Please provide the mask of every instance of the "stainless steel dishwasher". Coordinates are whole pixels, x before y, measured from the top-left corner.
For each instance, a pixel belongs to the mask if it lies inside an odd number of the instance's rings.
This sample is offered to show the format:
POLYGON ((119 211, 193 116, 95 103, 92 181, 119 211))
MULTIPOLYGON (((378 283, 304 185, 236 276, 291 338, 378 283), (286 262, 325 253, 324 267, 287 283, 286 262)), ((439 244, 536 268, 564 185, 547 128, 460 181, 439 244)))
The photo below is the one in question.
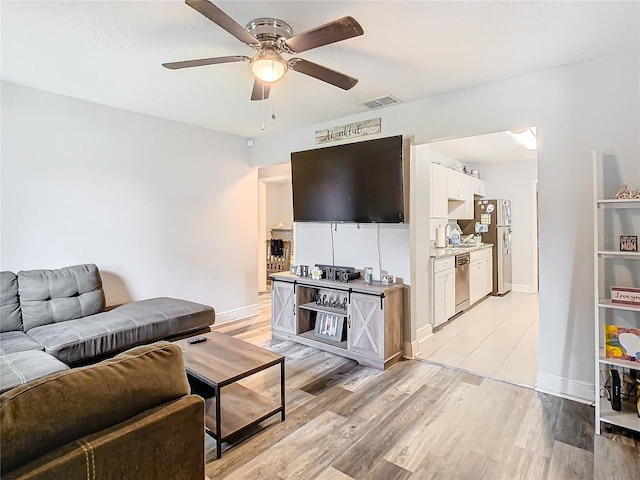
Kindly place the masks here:
POLYGON ((470 256, 469 252, 464 254, 456 255, 455 260, 455 314, 457 314, 465 309, 469 307, 469 270, 470 256))

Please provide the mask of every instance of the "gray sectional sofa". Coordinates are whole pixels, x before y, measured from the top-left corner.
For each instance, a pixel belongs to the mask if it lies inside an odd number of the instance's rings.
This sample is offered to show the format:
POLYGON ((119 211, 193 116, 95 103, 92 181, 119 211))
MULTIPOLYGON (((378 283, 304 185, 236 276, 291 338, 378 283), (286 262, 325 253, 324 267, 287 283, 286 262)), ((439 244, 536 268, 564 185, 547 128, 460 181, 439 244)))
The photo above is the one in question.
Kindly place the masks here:
POLYGON ((131 347, 206 329, 215 322, 215 313, 212 307, 187 301, 163 297, 133 302, 105 311, 105 299, 98 267, 92 263, 53 270, 20 271, 17 275, 9 271, 0 272, 0 393, 48 374, 65 370, 72 366, 89 363, 125 350, 131 347))

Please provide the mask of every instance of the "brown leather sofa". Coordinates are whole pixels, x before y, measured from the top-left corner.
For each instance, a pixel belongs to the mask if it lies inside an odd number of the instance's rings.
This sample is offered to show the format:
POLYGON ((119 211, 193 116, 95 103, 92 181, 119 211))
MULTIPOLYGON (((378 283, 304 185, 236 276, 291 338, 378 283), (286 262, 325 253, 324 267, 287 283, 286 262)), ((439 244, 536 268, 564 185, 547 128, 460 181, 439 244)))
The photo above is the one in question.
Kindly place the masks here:
POLYGON ((51 374, 10 390, 0 396, 0 466, 2 479, 67 479, 156 479, 204 479, 204 404, 202 398, 191 394, 180 349, 166 341, 131 349, 101 363, 51 374))

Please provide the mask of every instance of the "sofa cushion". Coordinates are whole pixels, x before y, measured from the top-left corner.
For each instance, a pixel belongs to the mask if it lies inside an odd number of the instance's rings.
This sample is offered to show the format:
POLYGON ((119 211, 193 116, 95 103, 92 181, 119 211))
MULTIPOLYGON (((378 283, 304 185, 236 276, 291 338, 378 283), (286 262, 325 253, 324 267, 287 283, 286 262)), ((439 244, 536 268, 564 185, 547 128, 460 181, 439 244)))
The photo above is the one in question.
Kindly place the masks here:
POLYGON ((69 369, 69 367, 55 358, 41 351, 35 350, 19 352, 6 355, 0 356, 0 393, 1 393, 53 373, 64 371, 69 369))
POLYGON ((85 264, 53 270, 42 270, 20 271, 18 275, 18 288, 22 312, 23 330, 25 331, 38 326, 71 320, 95 314, 103 310, 105 305, 105 301, 101 280, 97 266, 93 264, 85 264))
POLYGON ((138 301, 126 304, 109 311, 79 319, 32 328, 27 333, 45 347, 45 351, 70 365, 98 356, 106 355, 139 344, 166 338, 178 334, 208 327, 215 319, 214 311, 211 307, 187 301, 163 297, 138 301))
POLYGON ((20 304, 18 293, 17 275, 12 272, 6 271, 0 273, 0 332, 17 331, 22 330, 22 320, 20 304))
POLYGON ((6 332, 0 333, 0 355, 5 355, 18 352, 36 350, 44 350, 44 347, 22 331, 12 331, 10 332, 6 332))
POLYGON ((3 474, 63 445, 121 422, 147 410, 189 394, 189 390, 181 350, 168 342, 160 342, 156 344, 137 347, 104 362, 50 375, 13 389, 0 395, 0 437, 11 440, 2 444, 0 468, 3 474))

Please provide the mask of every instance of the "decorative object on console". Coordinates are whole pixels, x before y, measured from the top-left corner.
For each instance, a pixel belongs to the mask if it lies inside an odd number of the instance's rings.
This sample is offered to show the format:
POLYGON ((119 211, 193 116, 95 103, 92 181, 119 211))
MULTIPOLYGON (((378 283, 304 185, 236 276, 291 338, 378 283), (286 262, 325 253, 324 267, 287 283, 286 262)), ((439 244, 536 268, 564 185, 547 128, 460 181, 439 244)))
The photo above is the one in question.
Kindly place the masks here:
POLYGON ((345 283, 351 280, 356 279, 361 277, 360 272, 356 272, 355 268, 353 267, 332 266, 326 265, 316 265, 316 268, 320 268, 324 273, 323 279, 324 278, 331 281, 337 281, 345 283))
POLYGON ((640 199, 640 189, 636 191, 630 190, 628 186, 626 184, 621 186, 621 187, 616 194, 615 199, 640 199))
POLYGON ((613 286, 611 288, 611 299, 612 303, 619 304, 623 304, 636 306, 640 306, 640 288, 613 286))
POLYGON ((620 235, 620 251, 625 252, 638 252, 638 236, 632 235, 620 235))
POLYGON ((340 315, 335 315, 319 312, 316 320, 316 324, 314 332, 314 336, 331 340, 341 342, 346 340, 346 324, 344 321, 345 317, 340 315))
POLYGON ((322 279, 324 275, 324 271, 316 265, 313 269, 312 268, 311 275, 312 279, 317 280, 318 280, 322 279))
POLYGON ((381 281, 383 285, 392 285, 394 282, 394 276, 392 275, 387 274, 382 276, 381 281))
POLYGON ((607 358, 619 358, 624 360, 640 362, 640 329, 621 327, 614 325, 605 325, 605 340, 606 338, 605 353, 607 358))
POLYGON ((364 279, 365 283, 372 283, 373 279, 373 268, 371 267, 365 267, 364 272, 364 279))

